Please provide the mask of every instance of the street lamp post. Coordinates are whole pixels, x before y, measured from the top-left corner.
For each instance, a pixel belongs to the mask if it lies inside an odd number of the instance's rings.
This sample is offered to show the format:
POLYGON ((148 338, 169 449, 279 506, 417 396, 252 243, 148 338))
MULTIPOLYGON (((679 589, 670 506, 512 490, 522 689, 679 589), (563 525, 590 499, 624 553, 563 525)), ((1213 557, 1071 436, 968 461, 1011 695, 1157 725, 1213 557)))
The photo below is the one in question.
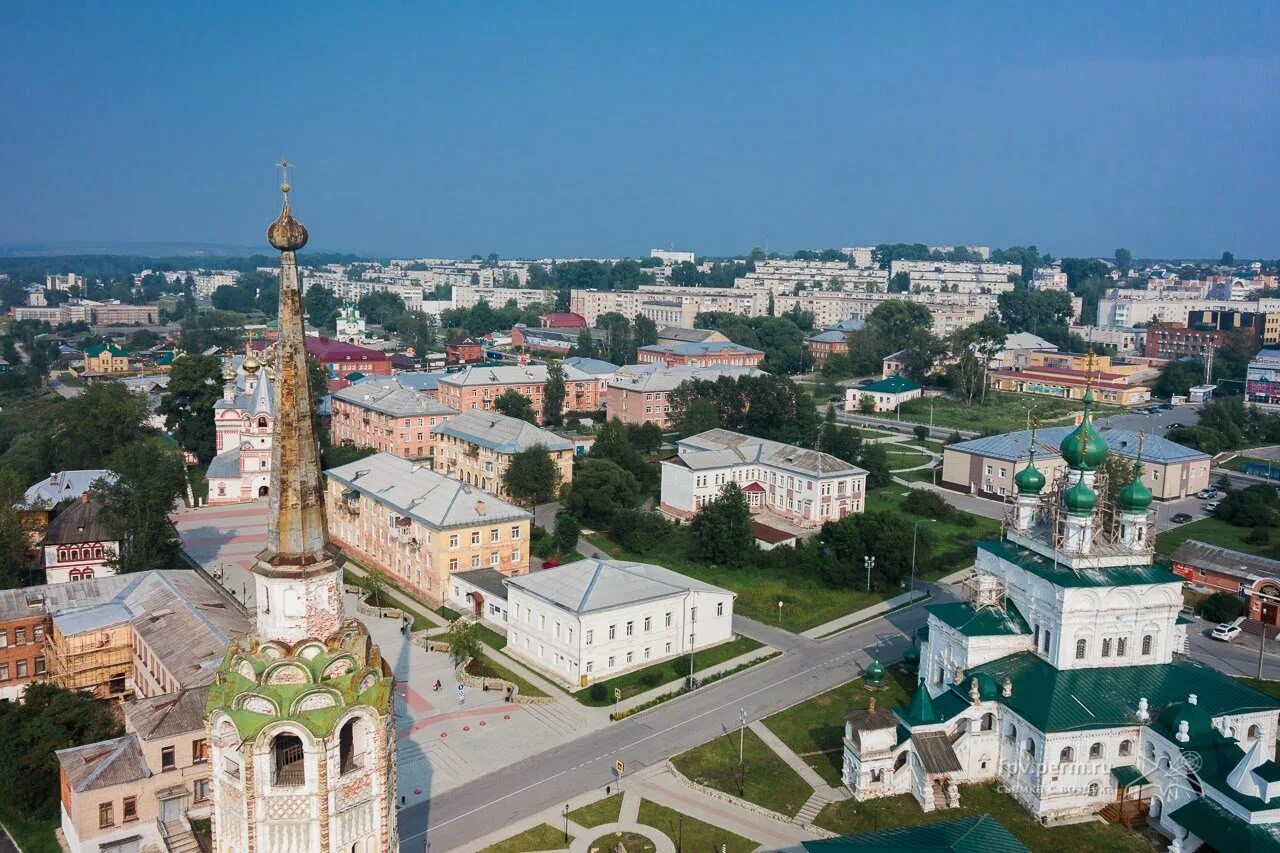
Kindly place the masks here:
POLYGON ((781 626, 783 605, 785 603, 781 600, 777 601, 778 613, 778 623, 779 627, 781 626))
POLYGON ((864 563, 867 574, 866 588, 869 593, 871 589, 871 573, 875 565, 876 559, 874 556, 864 556, 864 563))
MULTIPOLYGON (((918 519, 913 526, 913 543, 912 552, 911 573, 910 594, 914 595, 914 590, 916 571, 917 543, 918 531, 919 525, 926 519, 918 519)), ((927 519, 931 522, 936 522, 936 519, 927 519)))
POLYGON ((569 840, 568 822, 569 824, 569 805, 566 803, 563 809, 564 825, 564 840, 567 844, 569 840))
POLYGON ((744 735, 747 719, 745 708, 740 708, 740 747, 739 764, 742 765, 744 761, 744 735))
POLYGON ((694 645, 695 641, 694 637, 694 633, 690 632, 690 664, 689 687, 690 690, 694 689, 695 684, 694 677, 695 668, 694 645))

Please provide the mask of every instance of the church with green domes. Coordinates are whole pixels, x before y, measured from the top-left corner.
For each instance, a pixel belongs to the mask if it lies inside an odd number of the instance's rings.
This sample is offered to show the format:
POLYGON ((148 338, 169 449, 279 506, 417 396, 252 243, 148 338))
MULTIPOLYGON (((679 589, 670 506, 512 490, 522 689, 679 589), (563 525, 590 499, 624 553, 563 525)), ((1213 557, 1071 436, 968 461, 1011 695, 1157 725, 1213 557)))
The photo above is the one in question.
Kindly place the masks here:
POLYGON ((1170 839, 1170 850, 1280 849, 1280 766, 1274 757, 1280 702, 1187 657, 1181 579, 1152 556, 1152 492, 1143 484, 1140 452, 1130 481, 1117 490, 1101 483, 1109 449, 1092 421, 1092 392, 1085 393, 1082 421, 1059 444, 1069 470, 1055 490, 1036 465, 1034 437, 1029 462, 1013 477, 1016 491, 1002 538, 978 543, 974 572, 965 582, 963 601, 926 606, 929 618, 910 657, 918 661, 919 683, 907 706, 891 710, 853 712, 847 717, 843 777, 857 800, 911 793, 926 811, 959 806, 960 783, 998 780, 1029 812, 1050 823, 1120 808, 1145 813, 1149 823, 1170 839))

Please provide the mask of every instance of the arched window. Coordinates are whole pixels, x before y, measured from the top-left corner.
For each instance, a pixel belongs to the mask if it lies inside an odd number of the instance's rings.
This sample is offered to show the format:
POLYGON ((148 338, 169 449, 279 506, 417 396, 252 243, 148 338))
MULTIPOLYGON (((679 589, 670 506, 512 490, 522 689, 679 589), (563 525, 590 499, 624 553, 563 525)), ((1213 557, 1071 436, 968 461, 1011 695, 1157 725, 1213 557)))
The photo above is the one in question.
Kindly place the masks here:
POLYGON ((1095 797, 1099 796, 1100 792, 1100 786, 1098 782, 1094 782, 1089 785, 1088 791, 1089 797, 1095 797))
POLYGON ((883 769, 876 769, 871 772, 871 781, 874 783, 879 783, 883 781, 883 769))
POLYGON ((905 766, 907 759, 907 753, 905 752, 900 753, 895 761, 893 768, 895 772, 905 766))
POLYGON ((1030 757, 1035 757, 1036 753, 1035 741, 1029 737, 1023 742, 1023 751, 1030 757))
POLYGON ((217 488, 218 496, 222 497, 226 495, 226 487, 225 483, 219 483, 217 488))
POLYGON ((339 735, 340 774, 346 774, 361 768, 365 762, 365 751, 367 746, 366 725, 364 721, 358 718, 353 718, 342 726, 339 735))
POLYGON ((302 741, 295 735, 283 733, 276 736, 272 741, 273 775, 272 784, 282 786, 305 786, 305 756, 302 741))
POLYGON ((1156 757, 1156 751, 1154 746, 1150 741, 1146 745, 1146 757, 1149 761, 1154 762, 1156 757))
POLYGON ((1076 647, 1075 656, 1077 660, 1082 660, 1085 658, 1087 649, 1087 643, 1085 639, 1079 639, 1076 643, 1076 647))
POLYGON ((1133 743, 1131 740, 1123 740, 1119 746, 1118 754, 1122 757, 1131 756, 1133 743))
POLYGON ((100 545, 94 547, 94 559, 103 559, 105 556, 104 548, 100 545))
POLYGON ((1103 658, 1111 657, 1112 642, 1110 638, 1104 638, 1102 642, 1102 649, 1101 654, 1103 658))
POLYGON ((1089 759, 1100 759, 1104 757, 1105 750, 1103 744, 1100 742, 1094 742, 1089 749, 1089 759))
POLYGON ((69 571, 69 580, 75 581, 80 579, 80 573, 79 569, 74 568, 69 571))
POLYGON ((258 428, 266 428, 268 424, 266 416, 259 416, 257 423, 258 428))
POLYGON ((1162 770, 1169 770, 1171 767, 1171 760, 1169 754, 1162 754, 1159 765, 1162 770))
POLYGON ((1016 727, 1013 723, 1009 723, 1005 730, 1005 738, 1009 741, 1016 741, 1017 737, 1017 731, 1016 727))
POLYGON ((1116 654, 1117 657, 1123 657, 1126 655, 1127 643, 1127 638, 1122 637, 1117 639, 1116 654))
POLYGON ((81 574, 81 579, 91 579, 95 576, 94 573, 94 569, 86 567, 82 569, 81 574))
POLYGON ((982 716, 980 724, 980 731, 991 731, 994 727, 994 714, 989 712, 982 716))
POLYGON ((1074 749, 1068 746, 1062 749, 1060 755, 1060 763, 1066 764, 1075 761, 1075 756, 1074 749))
POLYGON ((1150 634, 1143 636, 1142 643, 1142 653, 1144 656, 1152 654, 1153 638, 1150 634))
POLYGON ((1247 731, 1247 740, 1250 742, 1257 740, 1260 734, 1260 727, 1256 724, 1252 724, 1247 731))

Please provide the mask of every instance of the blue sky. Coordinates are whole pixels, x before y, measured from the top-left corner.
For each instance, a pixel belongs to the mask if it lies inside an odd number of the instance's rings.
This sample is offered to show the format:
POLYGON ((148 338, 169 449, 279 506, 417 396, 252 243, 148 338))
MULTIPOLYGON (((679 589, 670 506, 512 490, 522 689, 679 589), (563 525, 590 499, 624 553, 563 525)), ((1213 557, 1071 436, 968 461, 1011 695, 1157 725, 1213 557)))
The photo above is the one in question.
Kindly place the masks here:
POLYGON ((907 241, 1001 245, 1034 243, 1058 256, 1131 249, 1136 256, 1280 256, 1273 206, 1280 186, 1280 3, 538 3, 212 5, 117 3, 7 5, 0 63, 0 241, 191 241, 258 245, 278 203, 272 164, 283 153, 297 164, 295 210, 311 231, 313 248, 407 255, 638 255, 657 245, 725 255, 767 243, 771 250, 907 241))

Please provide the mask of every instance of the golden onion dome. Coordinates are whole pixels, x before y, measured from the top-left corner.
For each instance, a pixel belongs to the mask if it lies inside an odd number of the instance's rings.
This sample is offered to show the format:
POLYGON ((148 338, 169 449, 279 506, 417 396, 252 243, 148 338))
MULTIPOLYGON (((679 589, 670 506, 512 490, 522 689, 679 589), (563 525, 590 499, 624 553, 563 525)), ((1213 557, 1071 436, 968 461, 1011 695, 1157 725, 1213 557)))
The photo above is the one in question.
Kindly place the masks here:
POLYGON ((246 356, 242 364, 242 367, 246 373, 255 374, 261 367, 261 362, 251 350, 246 356))
POLYGON ((308 240, 308 233, 304 226, 293 217, 288 200, 288 193, 292 186, 285 181, 281 186, 281 190, 285 194, 284 201, 280 215, 268 228, 267 237, 270 244, 279 251, 297 251, 304 247, 308 240))

